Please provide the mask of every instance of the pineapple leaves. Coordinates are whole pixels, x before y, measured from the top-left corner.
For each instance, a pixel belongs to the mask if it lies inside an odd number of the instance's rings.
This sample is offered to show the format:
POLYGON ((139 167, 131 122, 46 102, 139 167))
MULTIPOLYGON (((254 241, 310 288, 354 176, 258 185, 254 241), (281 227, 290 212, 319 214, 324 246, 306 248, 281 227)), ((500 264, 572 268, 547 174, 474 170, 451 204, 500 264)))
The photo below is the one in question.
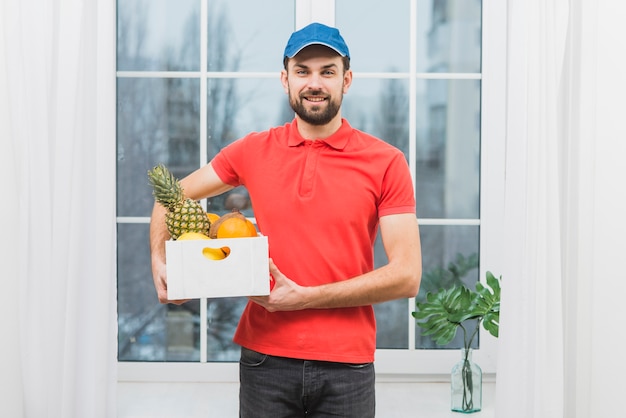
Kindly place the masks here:
MULTIPOLYGON (((448 289, 442 289, 435 293, 428 293, 425 301, 416 303, 417 310, 411 314, 417 320, 417 324, 423 329, 423 335, 429 335, 438 345, 446 345, 455 337, 458 327, 463 328, 463 322, 472 319, 478 319, 477 329, 482 321, 484 328, 492 335, 498 338, 499 326, 500 296, 500 279, 496 278, 490 271, 486 273, 486 286, 479 282, 476 285, 476 290, 472 291, 462 285, 456 285, 448 289)), ((467 345, 471 345, 471 340, 467 345)))
POLYGON ((153 190, 154 200, 168 210, 165 214, 165 223, 170 236, 175 239, 187 232, 195 232, 207 235, 210 227, 210 221, 200 203, 189 198, 185 198, 181 184, 165 165, 160 164, 148 171, 148 178, 153 190))

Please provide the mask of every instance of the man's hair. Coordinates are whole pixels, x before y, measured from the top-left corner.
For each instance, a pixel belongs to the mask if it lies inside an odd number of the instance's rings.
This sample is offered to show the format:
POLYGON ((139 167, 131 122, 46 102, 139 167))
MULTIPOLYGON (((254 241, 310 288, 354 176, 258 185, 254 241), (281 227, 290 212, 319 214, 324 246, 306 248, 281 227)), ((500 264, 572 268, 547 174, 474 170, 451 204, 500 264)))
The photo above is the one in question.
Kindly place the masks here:
MULTIPOLYGON (((343 66, 343 71, 344 73, 350 69, 350 58, 346 56, 342 57, 340 58, 342 58, 343 66)), ((290 59, 291 58, 285 57, 284 58, 283 62, 284 66, 284 69, 287 70, 288 68, 288 63, 290 59)))

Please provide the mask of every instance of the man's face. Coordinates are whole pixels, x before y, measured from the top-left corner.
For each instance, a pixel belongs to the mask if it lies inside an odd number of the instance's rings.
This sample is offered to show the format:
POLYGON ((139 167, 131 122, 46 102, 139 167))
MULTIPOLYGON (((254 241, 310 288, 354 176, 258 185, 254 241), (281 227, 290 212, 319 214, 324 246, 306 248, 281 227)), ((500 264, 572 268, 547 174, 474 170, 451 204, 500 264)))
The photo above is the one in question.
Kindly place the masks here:
POLYGON ((347 92, 352 80, 352 74, 350 70, 344 72, 342 58, 329 48, 319 45, 313 45, 303 49, 293 58, 289 60, 287 70, 282 72, 281 78, 286 91, 289 96, 289 101, 292 108, 303 121, 313 125, 326 125, 339 114, 343 96, 347 92))

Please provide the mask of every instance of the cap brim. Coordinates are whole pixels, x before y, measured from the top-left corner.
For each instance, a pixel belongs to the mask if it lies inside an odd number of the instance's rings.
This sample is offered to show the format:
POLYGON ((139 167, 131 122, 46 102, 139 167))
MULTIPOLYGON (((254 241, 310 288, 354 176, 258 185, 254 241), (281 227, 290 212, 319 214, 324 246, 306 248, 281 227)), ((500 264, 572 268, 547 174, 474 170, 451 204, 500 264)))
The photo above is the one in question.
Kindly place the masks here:
POLYGON ((326 47, 334 51, 339 55, 345 58, 346 54, 341 52, 341 51, 330 45, 329 44, 317 41, 315 41, 303 45, 298 49, 293 52, 286 55, 286 57, 291 58, 295 57, 296 55, 304 49, 309 46, 316 45, 321 45, 326 47))

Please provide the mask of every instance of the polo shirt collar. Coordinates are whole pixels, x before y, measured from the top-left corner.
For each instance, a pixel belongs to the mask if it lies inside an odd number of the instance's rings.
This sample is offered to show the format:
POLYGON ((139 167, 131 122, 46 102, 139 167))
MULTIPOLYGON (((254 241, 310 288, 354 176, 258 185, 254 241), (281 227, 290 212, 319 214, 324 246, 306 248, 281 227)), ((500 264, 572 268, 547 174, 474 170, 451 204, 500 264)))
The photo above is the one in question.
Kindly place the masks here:
MULTIPOLYGON (((335 133, 328 137, 323 139, 317 139, 317 140, 325 143, 329 146, 337 150, 343 150, 346 146, 349 140, 352 129, 350 125, 346 119, 342 118, 342 123, 340 128, 335 133)), ((297 127, 297 119, 294 119, 290 129, 291 131, 288 140, 288 146, 293 147, 298 146, 306 141, 300 134, 297 127)))

